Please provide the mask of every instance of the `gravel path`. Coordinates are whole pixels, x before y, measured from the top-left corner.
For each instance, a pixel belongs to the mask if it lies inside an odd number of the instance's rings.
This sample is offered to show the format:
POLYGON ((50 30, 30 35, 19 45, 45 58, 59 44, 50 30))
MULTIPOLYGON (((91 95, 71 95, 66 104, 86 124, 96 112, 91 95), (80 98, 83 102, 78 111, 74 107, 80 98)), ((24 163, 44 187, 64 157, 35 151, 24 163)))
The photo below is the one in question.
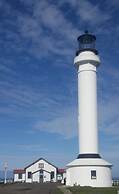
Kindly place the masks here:
MULTIPOLYGON (((16 184, 17 183, 13 184, 0 185, 0 194, 57 194, 57 188, 58 184, 52 183, 47 183, 41 184, 35 183, 31 184, 25 183, 18 183, 16 184)), ((58 194, 60 194, 59 192, 58 194)))

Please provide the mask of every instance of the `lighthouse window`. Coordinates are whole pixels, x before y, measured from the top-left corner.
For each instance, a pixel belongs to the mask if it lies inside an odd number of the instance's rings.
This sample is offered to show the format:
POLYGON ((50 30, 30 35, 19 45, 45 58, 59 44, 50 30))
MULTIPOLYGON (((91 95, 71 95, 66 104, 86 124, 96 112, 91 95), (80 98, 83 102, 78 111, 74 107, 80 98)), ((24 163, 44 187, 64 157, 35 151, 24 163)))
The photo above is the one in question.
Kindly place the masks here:
POLYGON ((96 179, 96 170, 91 170, 91 179, 96 179))

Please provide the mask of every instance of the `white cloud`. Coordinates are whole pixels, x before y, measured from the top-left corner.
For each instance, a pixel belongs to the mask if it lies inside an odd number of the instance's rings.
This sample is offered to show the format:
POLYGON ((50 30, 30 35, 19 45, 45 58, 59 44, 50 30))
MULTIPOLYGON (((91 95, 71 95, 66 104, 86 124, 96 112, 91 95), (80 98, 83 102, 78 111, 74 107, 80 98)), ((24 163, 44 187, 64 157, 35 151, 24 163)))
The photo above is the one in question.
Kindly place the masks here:
MULTIPOLYGON (((33 112, 30 110, 34 107, 35 108, 39 102, 45 94, 43 94, 42 95, 38 89, 27 86, 27 84, 24 84, 23 86, 22 82, 18 85, 17 83, 17 88, 15 82, 14 78, 12 81, 11 79, 7 81, 0 81, 0 92, 1 90, 0 96, 0 100, 2 103, 0 107, 0 113, 3 114, 3 113, 9 115, 13 116, 13 118, 16 114, 16 116, 20 114, 25 116, 25 115, 27 116, 31 114, 33 116, 31 112, 33 112), (27 115, 26 113, 27 111, 27 115), (13 114, 10 114, 11 113, 13 114)), ((37 110, 36 113, 35 115, 37 115, 37 110)), ((45 91, 43 92, 45 93, 45 91)))
POLYGON ((100 78, 98 88, 99 99, 98 97, 99 103, 99 119, 100 129, 101 131, 105 131, 106 133, 111 135, 116 138, 118 137, 119 139, 119 128, 118 130, 119 122, 119 113, 118 109, 119 105, 119 97, 118 99, 119 93, 119 81, 118 77, 119 71, 118 73, 118 68, 107 62, 108 63, 108 67, 105 63, 101 73, 99 74, 100 78))
MULTIPOLYGON (((104 11, 100 8, 98 2, 97 4, 95 3, 90 2, 92 1, 86 0, 61 0, 59 3, 60 6, 66 3, 68 3, 71 7, 72 8, 73 8, 75 13, 78 18, 79 16, 79 22, 80 24, 82 20, 82 26, 84 26, 83 23, 87 22, 89 28, 89 25, 101 25, 103 24, 108 21, 111 17, 111 15, 105 11, 104 11)), ((99 27, 102 28, 101 26, 99 27)))
POLYGON ((18 24, 19 30, 22 36, 30 40, 31 40, 31 46, 28 51, 33 54, 39 57, 50 55, 54 54, 67 57, 71 55, 75 37, 77 37, 79 33, 79 30, 70 22, 72 21, 67 20, 61 10, 56 6, 52 4, 45 0, 46 1, 36 1, 34 2, 33 11, 33 15, 31 16, 18 14, 18 24))
POLYGON ((33 152, 47 152, 48 150, 48 148, 44 148, 43 145, 39 144, 23 144, 19 145, 16 145, 17 147, 23 151, 27 151, 31 152, 35 151, 33 152))
POLYGON ((100 117, 100 125, 101 131, 105 131, 108 135, 109 134, 113 136, 115 136, 115 138, 119 137, 119 110, 118 112, 119 100, 118 95, 111 95, 113 96, 109 96, 111 97, 105 100, 105 101, 101 103, 100 112, 101 110, 100 117))
POLYGON ((78 28, 77 30, 70 21, 65 18, 65 16, 57 6, 53 5, 52 5, 46 1, 42 1, 37 4, 34 10, 34 14, 33 16, 41 22, 45 27, 50 29, 55 35, 55 32, 58 36, 58 34, 64 36, 63 39, 66 38, 67 41, 67 38, 70 42, 72 40, 78 32, 78 28))
MULTIPOLYGON (((111 16, 100 9, 99 5, 91 3, 91 1, 85 0, 75 1, 77 0, 62 1, 56 5, 51 4, 47 1, 33 1, 32 0, 23 2, 32 8, 33 14, 29 15, 25 14, 23 15, 16 11, 15 12, 17 20, 17 26, 22 37, 30 41, 30 45, 28 51, 34 56, 41 57, 47 55, 57 55, 61 56, 57 60, 61 60, 61 57, 65 57, 65 64, 69 58, 72 54, 72 50, 74 39, 78 35, 79 31, 77 27, 73 25, 71 21, 66 18, 64 13, 61 11, 60 6, 67 2, 76 12, 77 17, 80 16, 79 20, 85 21, 95 25, 99 24, 103 24, 109 20, 111 16)), ((32 88, 28 88, 28 86, 20 86, 20 83, 16 88, 14 84, 10 85, 10 83, 1 83, 0 84, 2 96, 8 99, 12 99, 14 102, 14 107, 17 105, 25 107, 35 105, 35 102, 38 106, 38 101, 43 105, 49 108, 52 103, 49 103, 48 100, 48 94, 41 90, 40 92, 32 88), (43 97, 46 102, 45 104, 43 101, 43 97), (48 102, 50 105, 48 107, 48 102)), ((47 128, 51 133, 56 131, 55 126, 57 129, 58 133, 63 134, 63 130, 65 130, 65 136, 69 136, 74 135, 72 131, 74 124, 71 118, 74 116, 69 114, 67 109, 67 113, 63 113, 64 115, 60 115, 59 117, 55 118, 47 123, 41 123, 42 128, 47 128), (58 123, 62 123, 62 128, 61 130, 58 123)), ((118 105, 118 97, 114 96, 111 100, 111 97, 105 104, 104 119, 102 123, 107 123, 108 121, 112 121, 108 125, 109 128, 118 128, 118 121, 113 117, 118 118, 118 113, 117 106, 112 103, 116 102, 118 105)), ((17 43, 22 51, 23 45, 20 44, 19 36, 15 36, 15 33, 9 32, 9 38, 13 37, 17 40, 16 44, 12 44, 12 47, 17 48, 17 43)), ((16 73, 10 68, 1 64, 0 68, 12 75, 16 73)), ((118 78, 118 72, 114 71, 108 70, 110 75, 110 72, 114 74, 113 79, 118 78)), ((5 111, 10 110, 11 107, 7 107, 5 111)), ((3 111, 3 108, 0 109, 3 111)))
POLYGON ((96 5, 87 0, 80 0, 79 3, 79 11, 78 13, 83 21, 86 21, 90 23, 91 24, 97 25, 99 24, 103 24, 103 23, 108 21, 110 19, 110 15, 104 12, 100 9, 98 4, 96 5))
POLYGON ((40 121, 35 124, 34 129, 34 130, 45 131, 49 133, 54 133, 59 134, 64 138, 71 138, 77 135, 77 120, 76 111, 74 107, 73 108, 69 107, 71 108, 67 108, 60 110, 59 111, 59 116, 55 117, 48 121, 40 121))
POLYGON ((109 8, 111 12, 112 12, 119 9, 119 1, 117 0, 112 0, 114 1, 110 0, 106 0, 106 5, 108 8, 108 10, 109 8))
MULTIPOLYGON (((16 73, 13 69, 9 67, 4 65, 5 64, 0 64, 0 71, 1 71, 6 74, 16 75, 16 73)), ((6 61, 7 63, 7 60, 6 61)))

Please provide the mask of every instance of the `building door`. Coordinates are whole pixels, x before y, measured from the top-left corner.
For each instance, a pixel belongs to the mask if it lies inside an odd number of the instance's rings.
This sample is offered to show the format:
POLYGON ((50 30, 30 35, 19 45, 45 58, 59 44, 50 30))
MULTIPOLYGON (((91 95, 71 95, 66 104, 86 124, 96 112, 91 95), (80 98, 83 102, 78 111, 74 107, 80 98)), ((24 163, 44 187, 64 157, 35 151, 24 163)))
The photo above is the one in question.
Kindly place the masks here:
POLYGON ((39 182, 42 183, 44 182, 44 178, 43 171, 41 168, 39 178, 39 182))
POLYGON ((51 182, 53 182, 54 176, 54 171, 51 171, 50 178, 51 182))

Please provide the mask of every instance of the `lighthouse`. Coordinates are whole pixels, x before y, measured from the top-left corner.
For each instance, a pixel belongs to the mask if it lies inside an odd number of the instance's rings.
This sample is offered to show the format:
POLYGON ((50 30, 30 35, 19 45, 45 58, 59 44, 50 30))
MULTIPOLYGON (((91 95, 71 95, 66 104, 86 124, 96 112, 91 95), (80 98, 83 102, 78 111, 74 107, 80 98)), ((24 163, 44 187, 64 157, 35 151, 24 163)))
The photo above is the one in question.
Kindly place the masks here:
POLYGON ((66 165, 66 184, 69 186, 78 185, 82 186, 103 187, 108 187, 112 186, 112 182, 111 171, 112 164, 102 159, 98 149, 98 136, 97 101, 97 69, 100 64, 100 59, 97 51, 95 47, 96 38, 97 37, 85 31, 85 33, 78 37, 79 48, 74 59, 74 64, 77 70, 78 76, 78 118, 79 134, 79 154, 75 160, 70 163, 66 165))

